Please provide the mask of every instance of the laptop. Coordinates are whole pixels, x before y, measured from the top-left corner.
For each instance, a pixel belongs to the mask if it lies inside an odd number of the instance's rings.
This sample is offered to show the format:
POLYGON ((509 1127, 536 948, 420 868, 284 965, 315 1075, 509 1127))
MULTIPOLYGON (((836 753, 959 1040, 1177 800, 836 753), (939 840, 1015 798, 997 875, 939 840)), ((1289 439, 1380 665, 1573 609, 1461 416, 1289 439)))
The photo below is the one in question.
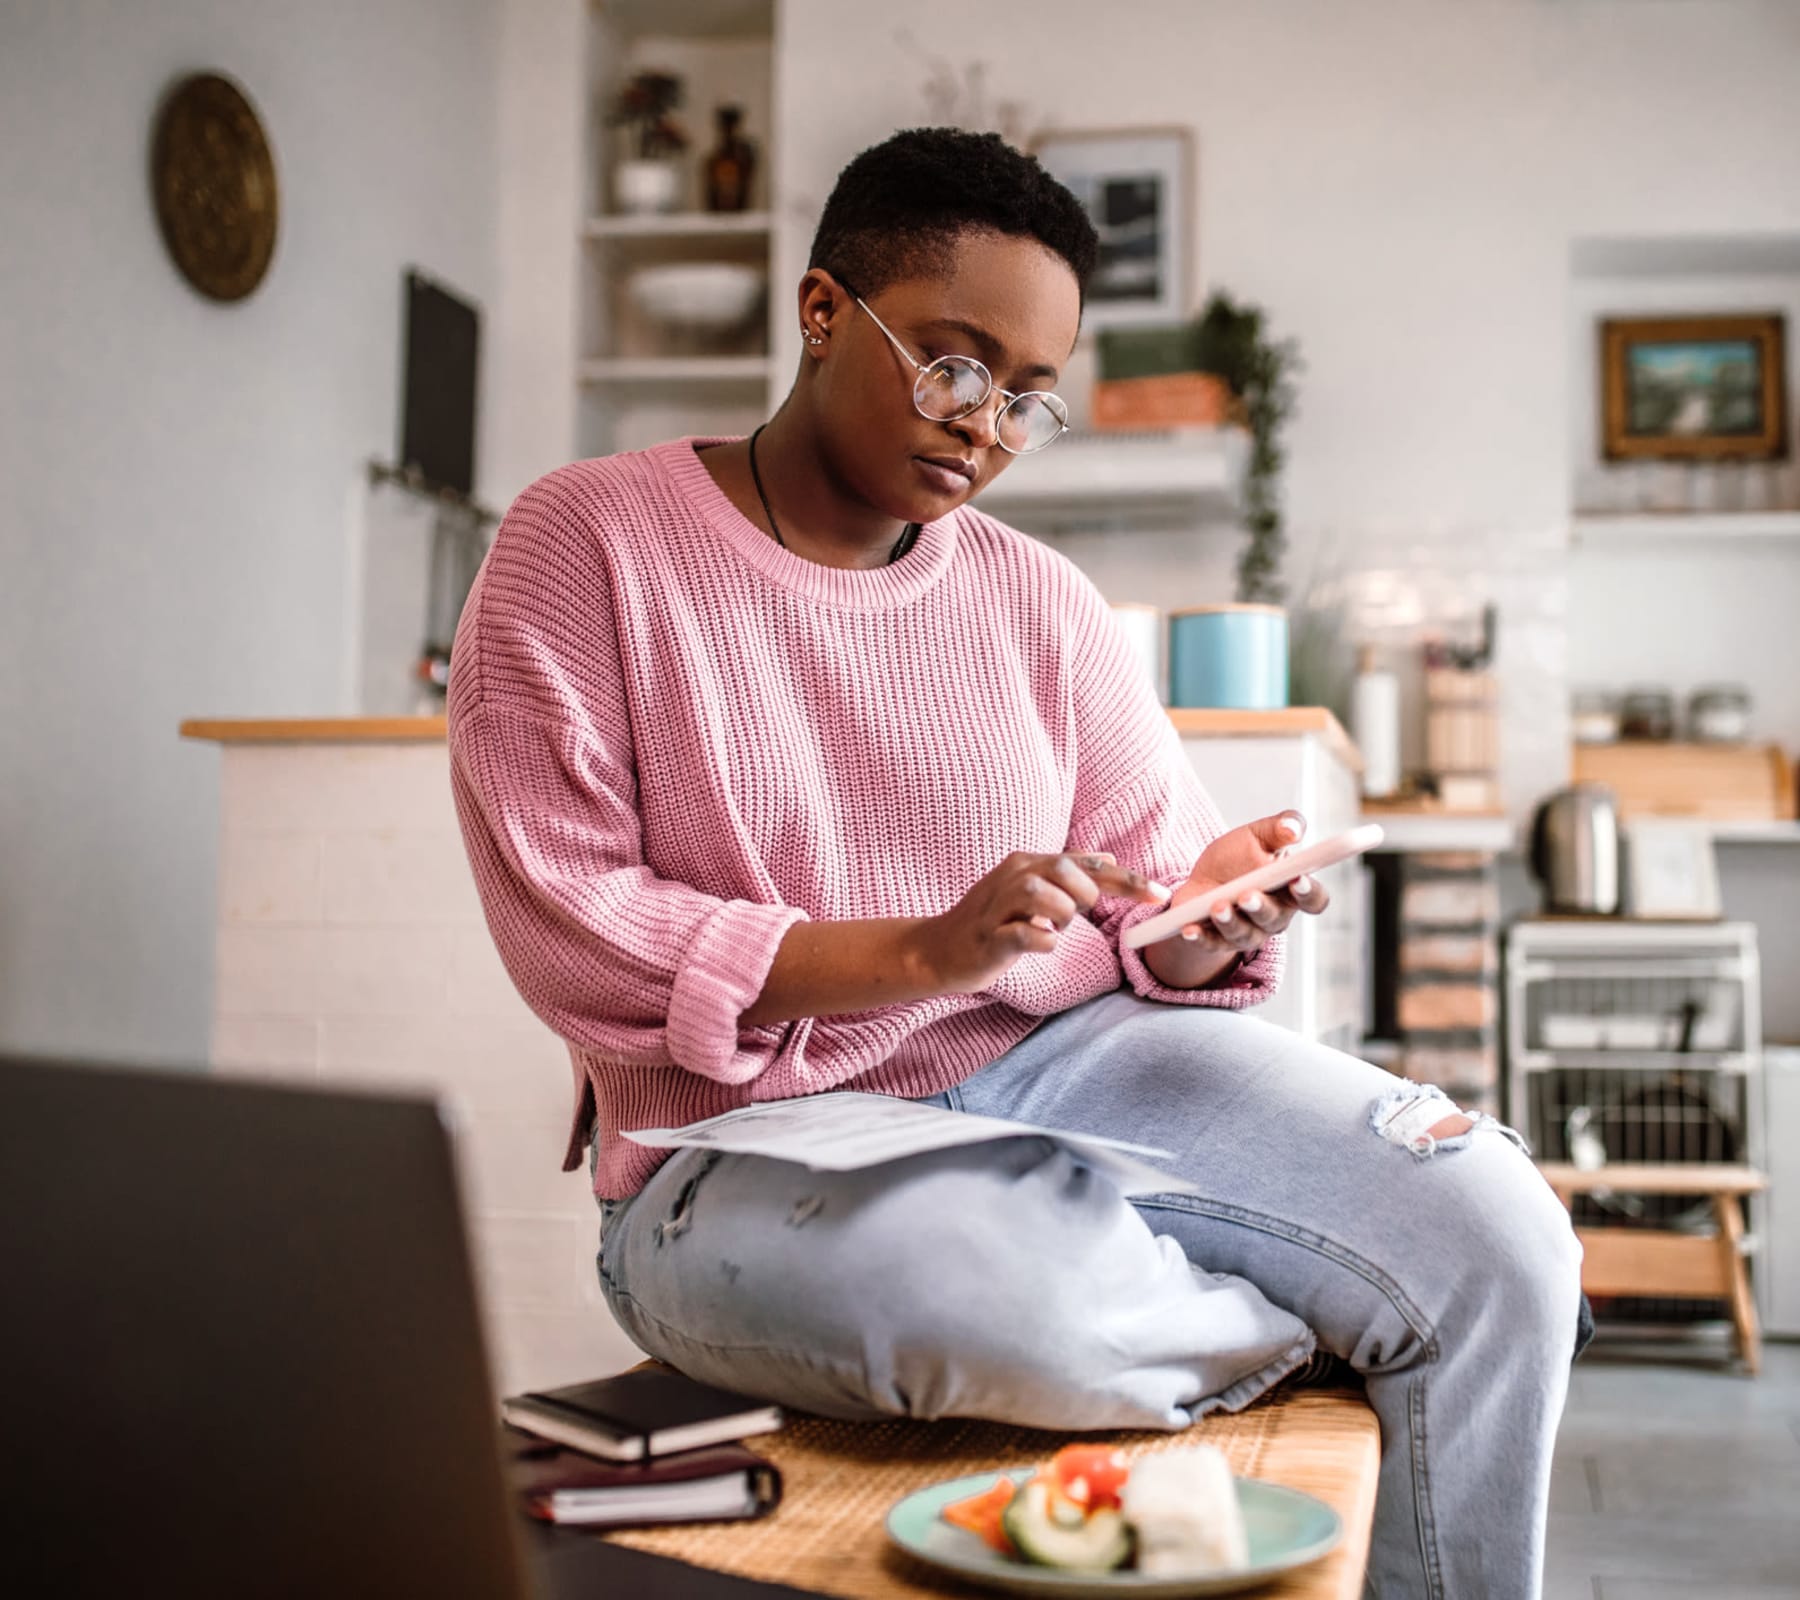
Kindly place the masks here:
POLYGON ((727 1577, 526 1520, 503 1479, 501 1441, 447 1128, 432 1099, 369 1096, 173 1072, 0 1059, 0 1589, 34 1597, 357 1597, 510 1600, 571 1595, 746 1600, 801 1592, 727 1577))

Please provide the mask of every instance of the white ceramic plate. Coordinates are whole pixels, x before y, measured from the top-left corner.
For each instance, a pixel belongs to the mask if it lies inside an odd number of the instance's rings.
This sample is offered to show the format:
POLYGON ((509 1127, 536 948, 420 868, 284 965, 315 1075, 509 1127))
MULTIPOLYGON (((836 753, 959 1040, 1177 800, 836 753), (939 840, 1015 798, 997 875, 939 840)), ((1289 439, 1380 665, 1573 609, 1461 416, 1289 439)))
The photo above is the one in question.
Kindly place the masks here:
MULTIPOLYGON (((985 1492, 1004 1474, 989 1472, 936 1484, 901 1499, 890 1511, 885 1524, 892 1542, 919 1560, 981 1586, 1017 1594, 1060 1597, 1064 1600, 1109 1600, 1117 1595, 1174 1600, 1231 1593, 1247 1589, 1320 1559, 1336 1547, 1342 1536, 1342 1520, 1327 1504, 1303 1492, 1242 1477, 1234 1479, 1247 1528, 1250 1564, 1233 1572, 1183 1577, 1151 1576, 1128 1570, 1093 1575, 1032 1565, 995 1551, 976 1535, 941 1520, 944 1505, 985 1492)), ((1035 1469, 1018 1468, 1009 1475, 1022 1485, 1035 1469)))

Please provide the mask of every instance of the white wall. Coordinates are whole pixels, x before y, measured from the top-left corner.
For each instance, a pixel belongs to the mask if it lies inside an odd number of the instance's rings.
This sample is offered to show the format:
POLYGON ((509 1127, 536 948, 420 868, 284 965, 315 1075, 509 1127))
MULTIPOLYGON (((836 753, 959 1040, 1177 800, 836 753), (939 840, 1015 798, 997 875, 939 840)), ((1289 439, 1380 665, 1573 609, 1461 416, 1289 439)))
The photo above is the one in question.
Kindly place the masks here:
MULTIPOLYGON (((1013 12, 918 0, 903 25, 916 38, 953 41, 957 58, 986 60, 993 96, 1026 100, 1040 124, 1088 127, 1181 123, 1197 130, 1199 292, 1226 285, 1263 303, 1300 342, 1308 364, 1290 482, 1296 522, 1337 528, 1402 515, 1433 525, 1498 521, 1528 527, 1558 520, 1565 510, 1564 306, 1570 239, 1580 234, 1781 231, 1800 223, 1790 152, 1800 135, 1800 8, 1791 4, 1672 0, 1392 0, 1353 6, 1322 0, 1249 7, 1224 0, 1039 0, 1025 29, 1013 12)), ((838 167, 858 149, 923 116, 922 73, 888 69, 884 47, 900 26, 877 0, 785 0, 778 158, 785 211, 815 217, 838 167)), ((777 281, 798 277, 807 239, 794 230, 777 281)))
POLYGON ((0 1047, 198 1062, 206 1051, 214 910, 217 752, 175 738, 183 716, 320 713, 342 704, 350 519, 364 459, 395 450, 403 268, 413 262, 487 304, 496 292, 498 0, 160 0, 154 7, 87 0, 0 0, 0 1047), (229 308, 203 301, 175 274, 156 232, 146 178, 149 120, 168 82, 193 68, 219 68, 245 84, 271 135, 281 187, 281 231, 271 272, 253 298, 229 308))
MULTIPOLYGON (((901 30, 958 61, 985 61, 991 98, 1025 100, 1038 124, 1085 128, 1183 123, 1197 134, 1197 294, 1223 286, 1263 304, 1307 360, 1286 488, 1300 579, 1314 566, 1309 544, 1388 591, 1411 573, 1445 573, 1472 609, 1490 586, 1502 604, 1509 792, 1515 806, 1561 779, 1566 759, 1566 529, 1570 476, 1567 319, 1572 239, 1585 235, 1794 233, 1800 222, 1792 153, 1800 142, 1800 5, 1764 0, 1389 0, 1355 6, 1324 0, 1245 5, 1224 0, 1036 0, 1026 26, 1016 11, 919 0, 901 18, 877 0, 784 0, 777 59, 779 240, 775 293, 800 275, 812 223, 838 169, 855 151, 925 117, 925 64, 899 45, 901 30)), ((1179 605, 1218 596, 1233 550, 1204 554, 1174 535, 1146 534, 1084 539, 1078 556, 1110 597, 1179 605)), ((775 319, 782 371, 798 354, 791 319, 775 319)))
POLYGON ((500 510, 530 482, 577 455, 575 386, 579 238, 590 114, 585 3, 581 0, 502 0, 498 80, 498 286, 484 352, 488 382, 482 441, 482 484, 486 500, 500 510))
POLYGON ((1718 541, 1712 549, 1665 537, 1637 549, 1578 547, 1571 562, 1570 668, 1573 683, 1617 692, 1639 685, 1674 689, 1678 716, 1696 686, 1724 681, 1746 685, 1752 699, 1751 734, 1756 740, 1780 742, 1792 753, 1800 742, 1800 551, 1780 541, 1718 541))
MULTIPOLYGON (((394 447, 401 269, 415 260, 487 305, 481 487, 498 503, 572 448, 568 345, 578 291, 567 217, 579 213, 585 16, 580 0, 164 1, 152 8, 83 0, 0 0, 0 1046, 198 1058, 205 1048, 217 758, 173 738, 186 715, 315 713, 345 704, 350 573, 361 460, 394 447), (144 173, 148 120, 166 82, 196 66, 218 66, 244 81, 270 124, 283 186, 283 233, 269 280, 234 309, 201 302, 175 276, 156 237, 144 173)), ((1559 777, 1568 658, 1569 259, 1575 237, 1799 233, 1800 7, 1789 0, 1291 0, 1254 7, 1218 0, 1038 0, 1030 15, 919 0, 902 17, 876 0, 781 0, 769 149, 779 225, 775 294, 797 279, 820 203, 849 155, 925 114, 926 50, 987 63, 990 96, 1026 102, 1038 124, 1086 127, 1181 122, 1197 130, 1197 293, 1224 286, 1264 303, 1308 359, 1288 485, 1299 578, 1323 546, 1336 564, 1374 574, 1361 597, 1423 569, 1467 604, 1500 594, 1515 800, 1559 777)), ((1109 594, 1178 604, 1218 594, 1233 552, 1174 534, 1085 540, 1082 559, 1109 594)), ((778 358, 790 372, 798 355, 791 318, 774 318, 778 358)))

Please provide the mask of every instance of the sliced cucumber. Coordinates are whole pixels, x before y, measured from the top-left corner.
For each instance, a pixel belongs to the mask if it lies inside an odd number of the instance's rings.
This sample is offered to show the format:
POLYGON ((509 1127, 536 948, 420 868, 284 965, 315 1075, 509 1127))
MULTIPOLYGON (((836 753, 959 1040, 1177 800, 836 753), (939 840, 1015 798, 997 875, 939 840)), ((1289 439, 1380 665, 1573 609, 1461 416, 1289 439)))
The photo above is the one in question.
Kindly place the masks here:
POLYGON ((1006 1532, 1025 1559, 1036 1564, 1079 1571, 1110 1571, 1124 1564, 1131 1554, 1131 1533, 1120 1510, 1109 1508, 1094 1511, 1071 1525, 1066 1520, 1074 1506, 1060 1497, 1053 1504, 1049 1484, 1035 1479, 1024 1486, 1007 1505, 1001 1518, 1006 1532))

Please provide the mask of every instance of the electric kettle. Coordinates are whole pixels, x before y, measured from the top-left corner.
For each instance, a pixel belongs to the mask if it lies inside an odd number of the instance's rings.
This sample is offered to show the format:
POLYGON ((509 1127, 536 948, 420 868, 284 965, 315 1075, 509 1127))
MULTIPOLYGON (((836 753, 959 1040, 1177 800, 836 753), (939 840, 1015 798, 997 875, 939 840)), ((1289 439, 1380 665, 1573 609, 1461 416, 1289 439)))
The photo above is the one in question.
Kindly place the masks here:
POLYGON ((1616 797, 1610 787, 1595 783, 1582 783, 1550 795, 1538 808, 1533 819, 1530 856, 1532 871, 1544 888, 1546 913, 1612 915, 1620 911, 1620 838, 1616 797))

